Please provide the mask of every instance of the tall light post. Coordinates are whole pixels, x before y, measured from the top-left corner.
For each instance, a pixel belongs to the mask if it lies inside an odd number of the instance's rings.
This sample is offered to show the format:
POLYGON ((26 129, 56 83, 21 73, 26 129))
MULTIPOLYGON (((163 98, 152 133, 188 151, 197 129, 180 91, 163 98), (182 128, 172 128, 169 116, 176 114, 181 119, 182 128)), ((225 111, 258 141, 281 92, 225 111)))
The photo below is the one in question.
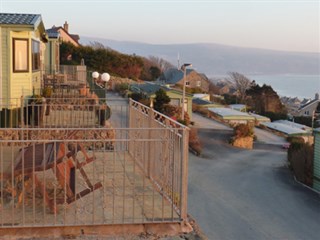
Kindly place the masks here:
POLYGON ((92 86, 95 92, 98 96, 100 98, 106 98, 106 93, 107 87, 106 89, 107 83, 110 79, 110 75, 107 73, 100 74, 96 71, 92 73, 92 75, 93 81, 92 86), (101 89, 96 88, 97 86, 101 88, 101 89), (100 76, 100 80, 99 78, 100 76), (102 84, 103 82, 103 86, 102 84))
POLYGON ((108 83, 110 79, 110 75, 108 73, 104 73, 101 75, 101 79, 104 83, 106 90, 108 89, 107 84, 108 83))
POLYGON ((184 72, 183 83, 183 89, 182 104, 182 114, 181 118, 184 122, 185 117, 184 119, 185 111, 185 93, 186 77, 187 77, 186 74, 186 68, 190 66, 192 66, 192 64, 190 63, 186 63, 181 66, 181 70, 185 71, 184 72))
POLYGON ((95 71, 95 72, 92 73, 93 83, 93 84, 96 83, 97 79, 98 79, 100 74, 99 73, 95 71))

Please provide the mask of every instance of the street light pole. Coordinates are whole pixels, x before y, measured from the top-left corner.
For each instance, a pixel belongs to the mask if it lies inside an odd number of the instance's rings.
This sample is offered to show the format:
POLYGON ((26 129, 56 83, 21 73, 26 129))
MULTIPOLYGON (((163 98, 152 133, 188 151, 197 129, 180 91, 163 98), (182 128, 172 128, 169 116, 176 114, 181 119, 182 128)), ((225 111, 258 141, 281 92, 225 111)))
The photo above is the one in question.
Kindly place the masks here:
POLYGON ((188 63, 186 63, 182 65, 181 68, 184 72, 183 83, 183 88, 182 103, 182 114, 181 118, 183 122, 185 118, 184 119, 185 111, 185 93, 186 77, 186 69, 188 66, 192 66, 192 64, 188 63))

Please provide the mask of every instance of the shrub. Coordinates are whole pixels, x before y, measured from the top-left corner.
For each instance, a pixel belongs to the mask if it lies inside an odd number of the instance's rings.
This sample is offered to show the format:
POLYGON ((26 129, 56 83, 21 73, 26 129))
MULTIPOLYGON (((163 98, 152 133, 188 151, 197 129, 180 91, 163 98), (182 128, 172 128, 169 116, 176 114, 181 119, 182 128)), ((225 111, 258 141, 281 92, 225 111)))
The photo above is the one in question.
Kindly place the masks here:
POLYGON ((235 138, 252 137, 254 136, 254 132, 252 126, 251 126, 248 124, 239 124, 234 127, 234 132, 235 138))
POLYGON ((287 119, 287 114, 285 113, 279 112, 281 113, 277 112, 279 113, 275 112, 267 112, 263 113, 263 115, 269 118, 270 118, 271 121, 281 120, 282 119, 287 119))
POLYGON ((141 93, 137 93, 133 92, 135 93, 131 93, 129 97, 133 99, 134 100, 139 102, 140 100, 144 98, 144 95, 141 93))
POLYGON ((292 144, 294 143, 298 143, 302 144, 305 143, 304 139, 301 137, 287 137, 287 141, 292 144))
POLYGON ((52 95, 52 88, 50 87, 45 87, 42 91, 42 96, 46 98, 50 98, 52 95))
POLYGON ((170 99, 166 92, 166 91, 161 88, 155 93, 156 97, 155 95, 154 109, 159 112, 164 113, 164 105, 169 103, 170 101, 170 99))
POLYGON ((115 91, 121 93, 125 92, 127 89, 128 91, 129 85, 128 83, 119 83, 115 85, 115 91))
POLYGON ((306 143, 296 142, 292 142, 288 150, 288 160, 290 169, 291 169, 298 180, 303 183, 309 186, 312 186, 313 172, 313 146, 310 145, 306 143))
POLYGON ((175 119, 180 123, 187 126, 190 124, 190 118, 187 112, 185 110, 184 115, 184 120, 181 119, 182 109, 181 107, 168 104, 164 104, 166 105, 163 105, 163 114, 175 119))
POLYGON ((192 150, 196 152, 197 155, 200 155, 202 152, 203 147, 201 142, 198 136, 198 129, 194 128, 191 128, 189 134, 189 146, 192 150))

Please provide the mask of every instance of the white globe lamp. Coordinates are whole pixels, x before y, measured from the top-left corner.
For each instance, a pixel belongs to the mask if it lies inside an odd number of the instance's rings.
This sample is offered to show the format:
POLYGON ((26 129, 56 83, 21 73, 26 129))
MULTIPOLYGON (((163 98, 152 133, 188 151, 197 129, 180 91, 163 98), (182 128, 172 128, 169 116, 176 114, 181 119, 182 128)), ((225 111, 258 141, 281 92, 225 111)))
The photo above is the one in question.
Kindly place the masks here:
POLYGON ((99 77, 99 73, 95 71, 95 72, 92 73, 92 78, 97 79, 99 77))
POLYGON ((103 73, 101 76, 102 81, 107 82, 110 80, 110 75, 107 73, 103 73))

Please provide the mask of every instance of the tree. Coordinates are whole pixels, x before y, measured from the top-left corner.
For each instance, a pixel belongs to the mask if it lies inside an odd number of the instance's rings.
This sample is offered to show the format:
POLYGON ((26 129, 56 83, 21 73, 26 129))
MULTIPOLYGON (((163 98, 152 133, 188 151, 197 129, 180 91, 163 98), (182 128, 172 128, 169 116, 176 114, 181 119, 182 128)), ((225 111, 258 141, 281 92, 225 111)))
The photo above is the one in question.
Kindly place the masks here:
POLYGON ((100 72, 107 72, 112 75, 134 79, 139 79, 144 68, 143 58, 135 55, 126 55, 105 47, 99 43, 92 43, 92 46, 84 46, 74 47, 72 44, 63 42, 60 47, 61 64, 80 64, 82 58, 84 59, 88 69, 100 72), (70 62, 69 56, 72 56, 72 60, 70 62))
POLYGON ((245 76, 244 75, 237 72, 230 72, 229 75, 229 79, 232 83, 233 82, 235 88, 238 93, 240 102, 243 103, 245 102, 246 94, 247 89, 249 89, 251 85, 251 81, 245 76))
POLYGON ((152 78, 152 80, 156 80, 161 74, 161 70, 156 66, 151 66, 149 70, 152 78))
POLYGON ((163 113, 164 107, 164 105, 169 103, 170 102, 170 98, 169 97, 166 93, 161 87, 155 94, 156 94, 154 105, 154 109, 162 113, 163 113))
POLYGON ((267 85, 260 86, 257 84, 252 84, 250 88, 246 91, 247 96, 247 100, 246 102, 249 107, 251 110, 256 112, 256 113, 264 115, 270 118, 272 121, 280 119, 285 119, 287 114, 287 111, 285 107, 281 102, 280 98, 277 93, 273 90, 271 86, 267 85))
POLYGON ((211 81, 213 80, 209 80, 209 93, 212 94, 219 94, 220 92, 219 91, 219 87, 215 84, 211 81))
POLYGON ((160 69, 161 73, 169 69, 174 67, 171 63, 166 60, 163 59, 155 56, 149 56, 149 60, 153 63, 153 65, 158 67, 160 69))

